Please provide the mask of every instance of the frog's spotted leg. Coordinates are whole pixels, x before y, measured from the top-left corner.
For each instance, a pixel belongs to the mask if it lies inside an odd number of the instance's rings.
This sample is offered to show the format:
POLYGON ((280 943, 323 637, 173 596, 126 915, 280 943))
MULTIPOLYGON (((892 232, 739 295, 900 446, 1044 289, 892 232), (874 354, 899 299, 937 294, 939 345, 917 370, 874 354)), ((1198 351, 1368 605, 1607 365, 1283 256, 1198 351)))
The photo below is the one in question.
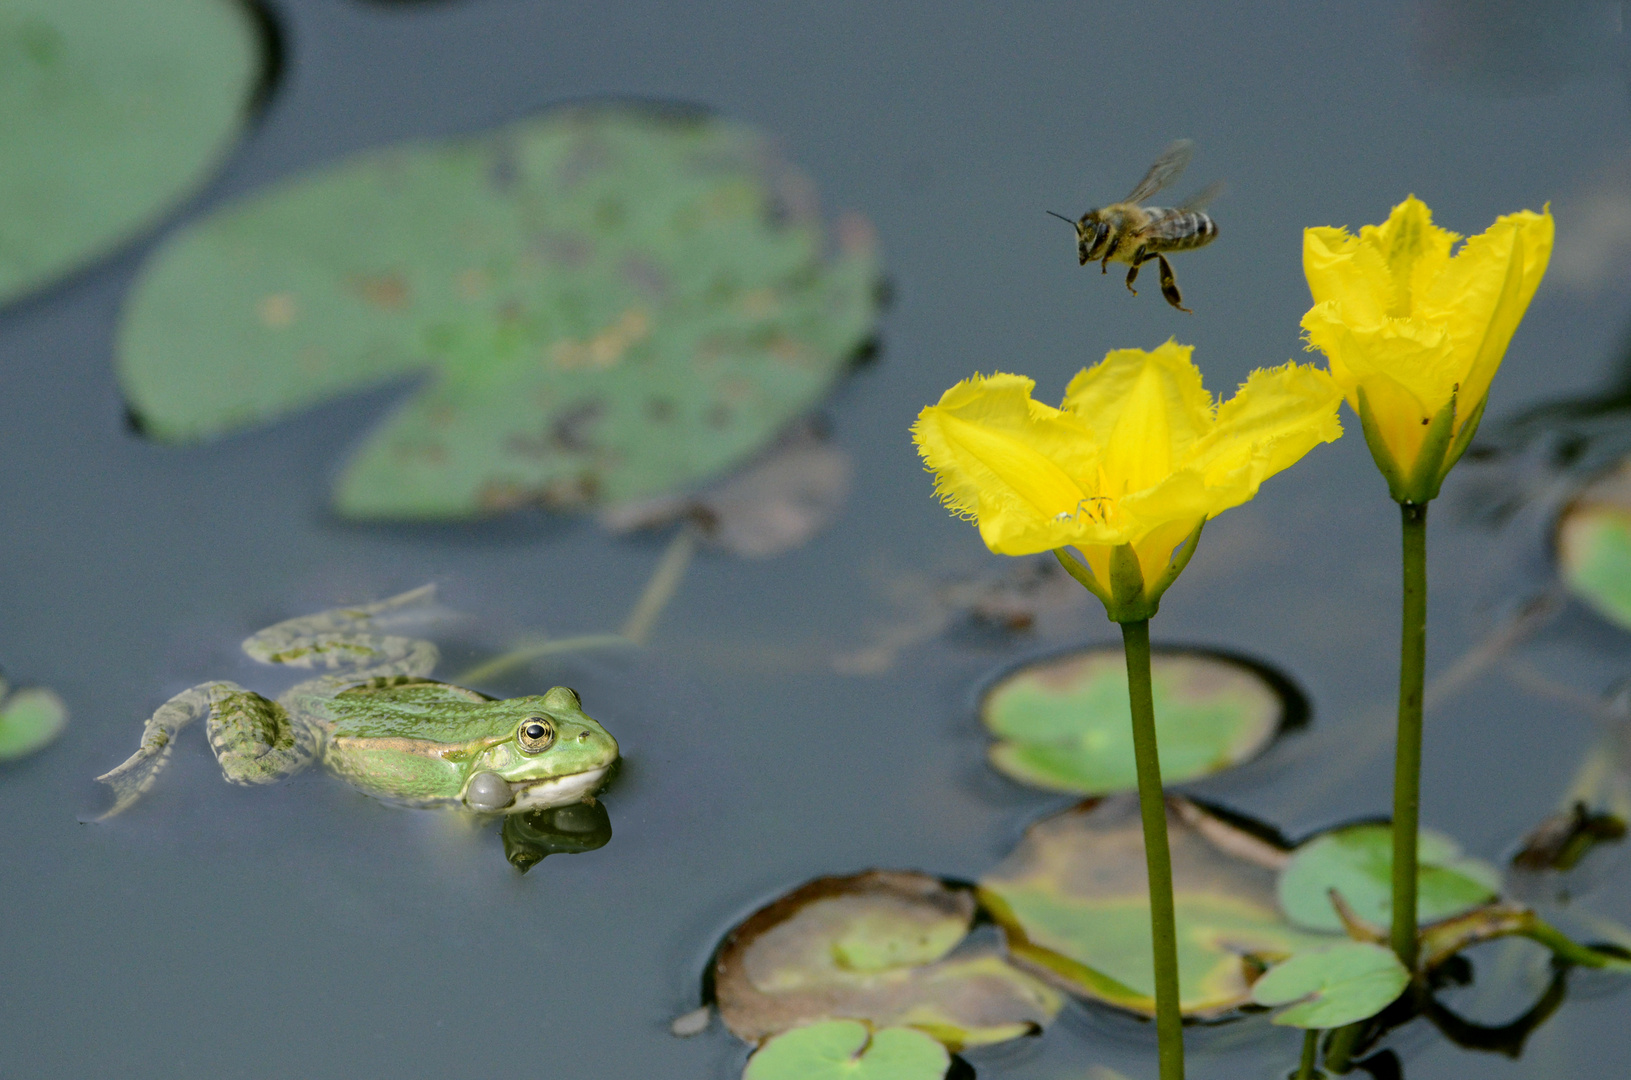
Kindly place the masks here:
POLYGON ((434 585, 427 585, 376 604, 338 609, 287 620, 254 634, 241 645, 246 654, 264 663, 306 668, 323 668, 343 673, 313 681, 295 689, 310 692, 330 685, 335 689, 376 677, 393 676, 425 677, 434 669, 439 653, 429 641, 381 633, 381 626, 393 615, 411 614, 412 607, 428 604, 433 598, 434 585))
POLYGON ((229 682, 216 682, 199 685, 178 694, 159 707, 146 723, 138 750, 118 767, 95 779, 112 787, 115 797, 115 804, 96 820, 102 820, 122 812, 148 790, 169 759, 177 732, 189 723, 210 713, 212 693, 239 691, 241 687, 229 682))

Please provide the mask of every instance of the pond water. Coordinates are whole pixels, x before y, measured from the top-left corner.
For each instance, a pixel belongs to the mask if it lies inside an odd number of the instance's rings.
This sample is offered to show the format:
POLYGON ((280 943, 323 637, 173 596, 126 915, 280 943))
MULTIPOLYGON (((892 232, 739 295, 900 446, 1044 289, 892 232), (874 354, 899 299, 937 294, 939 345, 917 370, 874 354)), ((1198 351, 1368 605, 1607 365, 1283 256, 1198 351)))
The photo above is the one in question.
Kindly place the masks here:
MULTIPOLYGON (((606 847, 514 872, 495 833, 373 803, 316 770, 269 789, 226 786, 195 730, 143 804, 107 824, 79 823, 106 804, 92 778, 124 759, 150 711, 175 691, 216 676, 271 691, 280 677, 237 653, 242 637, 279 619, 438 581, 445 604, 470 616, 438 630, 447 674, 476 663, 525 630, 596 634, 621 623, 662 552, 663 539, 611 539, 586 519, 526 513, 475 526, 342 525, 324 510, 334 465, 403 389, 372 392, 203 448, 159 447, 128 429, 111 359, 116 317, 152 238, 0 313, 0 660, 14 685, 56 688, 73 713, 64 737, 37 756, 0 767, 0 1076, 508 1075, 736 1077, 747 1051, 719 1027, 686 1041, 668 1033, 670 1019, 695 1007, 702 964, 723 931, 767 899, 815 875, 897 866, 971 880, 999 861, 1028 822, 1071 801, 1014 786, 989 770, 972 704, 979 684, 1023 655, 1114 635, 1089 608, 1050 636, 947 635, 904 648, 881 672, 835 664, 907 618, 891 601, 903 582, 1002 564, 936 503, 906 431, 917 410, 973 370, 1022 370, 1053 400, 1073 372, 1115 347, 1185 341, 1214 389, 1300 354, 1302 227, 1375 222, 1411 191, 1450 229, 1477 233, 1498 214, 1555 201, 1558 255, 1496 382, 1489 417, 1596 386, 1618 362, 1628 305, 1623 181, 1631 132, 1618 4, 1503 4, 1506 31, 1453 0, 1365 5, 1179 4, 827 5, 797 15, 751 4, 564 6, 506 0, 430 3, 276 0, 286 66, 264 115, 182 219, 363 146, 482 128, 563 101, 610 94, 699 103, 768 129, 818 182, 826 207, 860 210, 876 225, 895 300, 883 320, 881 358, 845 384, 825 412, 859 479, 838 523, 801 550, 761 562, 700 554, 646 648, 551 658, 480 687, 500 695, 571 684, 624 747, 606 847), (1227 180, 1217 245, 1174 261, 1192 316, 1075 265, 1070 233, 1043 210, 1074 214, 1122 195, 1163 146, 1184 135, 1198 142, 1190 181, 1227 180)), ((1216 522, 1154 624, 1154 638, 1246 653, 1289 673, 1311 698, 1313 722, 1257 763, 1188 788, 1298 834, 1388 809, 1397 623, 1398 524, 1353 421, 1348 432, 1216 522)), ((1597 731, 1587 713, 1503 677, 1499 665, 1439 704, 1427 719, 1423 822, 1494 860, 1552 809, 1597 731)), ((1467 468, 1432 511, 1430 674, 1444 670, 1546 585, 1539 538, 1474 525, 1467 468)), ((1517 1061, 1456 1050, 1413 1027, 1395 1038, 1412 1078, 1618 1076, 1631 1049, 1624 994, 1588 978, 1517 1061)), ((969 1055, 982 1077, 1077 1079, 1098 1063, 1140 1078, 1154 1072, 1146 1027, 1072 1009, 1043 1037, 969 1055)), ((1545 676, 1590 697, 1630 673, 1631 639, 1571 604, 1522 653, 1545 676)), ((1281 1077, 1295 1062, 1298 1034, 1257 1023, 1192 1035, 1193 1077, 1281 1077)), ((1524 994, 1485 982, 1453 999, 1468 1014, 1494 1023, 1523 1010, 1524 994)), ((1589 898, 1593 912, 1631 922, 1623 864, 1589 898)))

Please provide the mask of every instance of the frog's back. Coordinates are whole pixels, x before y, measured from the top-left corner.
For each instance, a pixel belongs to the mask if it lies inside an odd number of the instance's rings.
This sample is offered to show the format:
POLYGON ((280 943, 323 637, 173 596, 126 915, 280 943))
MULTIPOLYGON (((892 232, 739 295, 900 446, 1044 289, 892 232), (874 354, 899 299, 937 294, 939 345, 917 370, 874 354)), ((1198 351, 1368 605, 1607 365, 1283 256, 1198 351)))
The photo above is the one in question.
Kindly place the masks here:
POLYGON ((478 692, 449 684, 423 679, 375 679, 339 693, 329 701, 330 737, 334 739, 418 739, 445 745, 460 744, 505 732, 510 722, 502 703, 478 692))

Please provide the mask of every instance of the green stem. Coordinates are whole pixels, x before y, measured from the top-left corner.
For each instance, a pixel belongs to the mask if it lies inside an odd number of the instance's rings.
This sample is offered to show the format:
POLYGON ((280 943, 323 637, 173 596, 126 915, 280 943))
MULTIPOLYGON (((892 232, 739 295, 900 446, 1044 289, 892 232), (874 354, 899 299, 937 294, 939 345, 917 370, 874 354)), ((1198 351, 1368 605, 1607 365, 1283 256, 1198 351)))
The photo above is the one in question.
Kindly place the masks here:
POLYGON ((1325 1061, 1327 1069, 1331 1072, 1342 1075, 1350 1070, 1350 1060, 1360 1035, 1365 1026, 1365 1021, 1359 1021, 1337 1029, 1332 1035, 1326 1049, 1325 1061))
POLYGON ((1415 971, 1418 945, 1416 910, 1418 865, 1417 853, 1422 745, 1422 711, 1426 634, 1426 543, 1427 503, 1400 503, 1402 527, 1402 615, 1399 696, 1392 828, 1393 850, 1391 947, 1408 970, 1415 971))
POLYGON ((1316 1074, 1315 1067, 1318 1039, 1320 1032, 1315 1029, 1309 1029, 1305 1031, 1300 1066, 1296 1076, 1296 1080, 1313 1080, 1316 1074))
POLYGON ((1148 619, 1121 623, 1129 685, 1132 727, 1146 859, 1151 922, 1160 1080, 1183 1080, 1184 1066, 1172 876, 1165 804, 1161 781, 1152 694, 1148 619))

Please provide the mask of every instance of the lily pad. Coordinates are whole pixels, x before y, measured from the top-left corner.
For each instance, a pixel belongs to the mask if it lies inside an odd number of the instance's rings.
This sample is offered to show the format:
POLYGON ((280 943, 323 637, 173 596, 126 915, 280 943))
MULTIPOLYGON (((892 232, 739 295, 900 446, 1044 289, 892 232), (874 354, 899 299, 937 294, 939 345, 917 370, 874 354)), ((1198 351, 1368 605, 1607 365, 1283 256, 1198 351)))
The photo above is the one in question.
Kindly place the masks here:
POLYGON ((8 696, 5 681, 0 678, 0 761, 23 757, 38 751, 58 737, 67 722, 67 709, 60 697, 48 689, 36 688, 22 690, 8 696))
MULTIPOLYGON (((1142 830, 1136 796, 1124 795, 1084 803, 1030 825, 1021 844, 979 883, 979 899, 1006 934, 1011 953, 1081 997, 1147 1016, 1154 1013, 1153 961, 1142 830)), ((1275 843, 1178 796, 1167 797, 1167 814, 1173 866, 1180 977, 1180 1006, 1186 1017, 1219 1018, 1250 1002, 1250 984, 1268 962, 1333 940, 1291 927, 1274 903, 1275 868, 1284 863, 1286 851, 1275 843)))
MULTIPOLYGON (((1294 924, 1307 929, 1340 932, 1343 926, 1328 892, 1335 888, 1356 916, 1370 923, 1385 927, 1391 920, 1392 829, 1386 824, 1364 823, 1323 833, 1298 846, 1280 877, 1277 892, 1282 909, 1294 924)), ((1500 873, 1485 861, 1464 855, 1451 838, 1423 829, 1418 840, 1418 920, 1426 924, 1457 915, 1497 898, 1500 873)))
POLYGON ((952 953, 970 932, 976 909, 971 892, 920 873, 874 870, 851 876, 820 878, 808 883, 753 914, 729 933, 716 952, 711 978, 721 1017, 731 1032, 751 1043, 805 1024, 832 1019, 863 1020, 877 1027, 906 1026, 923 1031, 953 1048, 998 1042, 1033 1033, 1053 1019, 1063 1001, 1055 991, 1011 965, 995 946, 973 945, 952 953))
POLYGON ((1626 463, 1585 488, 1560 517, 1556 537, 1556 554, 1561 578, 1568 589, 1605 618, 1622 627, 1631 628, 1631 463, 1626 463))
POLYGON ((824 397, 872 333, 879 302, 879 272, 871 228, 854 216, 840 220, 831 252, 808 181, 779 159, 769 138, 751 127, 693 111, 609 104, 561 108, 486 134, 371 151, 232 206, 174 235, 144 269, 118 336, 119 374, 133 414, 151 437, 192 442, 265 423, 339 395, 411 375, 423 376, 417 392, 362 441, 336 483, 335 508, 346 517, 449 519, 535 504, 561 508, 624 502, 692 488, 739 467, 824 397))
POLYGON ((891 1027, 873 1032, 865 1024, 852 1020, 833 1020, 796 1028, 769 1039, 750 1059, 744 1073, 744 1080, 941 1080, 951 1065, 946 1048, 934 1039, 911 1028, 891 1027))
POLYGON ((108 253, 143 232, 202 185, 222 161, 248 117, 262 67, 260 33, 247 5, 236 0, 147 0, 135 5, 101 0, 5 0, 0 5, 0 297, 0 303, 39 288, 108 253))
POLYGON ((1292 1004, 1273 1019, 1273 1023, 1309 1029, 1331 1029, 1374 1016, 1398 998, 1410 982, 1410 974, 1389 948, 1366 942, 1347 941, 1299 953, 1273 967, 1252 986, 1252 999, 1258 1004, 1271 1007, 1292 1004))
POLYGON ((604 804, 592 801, 504 816, 501 831, 507 860, 523 874, 551 854, 577 854, 601 848, 612 838, 612 826, 604 804))
MULTIPOLYGON (((1119 646, 1076 651, 1025 665, 1001 678, 983 694, 980 719, 999 740, 987 753, 995 768, 1018 782, 1041 788, 1097 795, 1137 788, 1124 655, 1119 646)), ((1241 763, 1260 753, 1281 729, 1306 717, 1306 702, 1288 682, 1234 657, 1198 651, 1158 650, 1152 659, 1152 686, 1164 782, 1175 783, 1208 775, 1241 763)))

